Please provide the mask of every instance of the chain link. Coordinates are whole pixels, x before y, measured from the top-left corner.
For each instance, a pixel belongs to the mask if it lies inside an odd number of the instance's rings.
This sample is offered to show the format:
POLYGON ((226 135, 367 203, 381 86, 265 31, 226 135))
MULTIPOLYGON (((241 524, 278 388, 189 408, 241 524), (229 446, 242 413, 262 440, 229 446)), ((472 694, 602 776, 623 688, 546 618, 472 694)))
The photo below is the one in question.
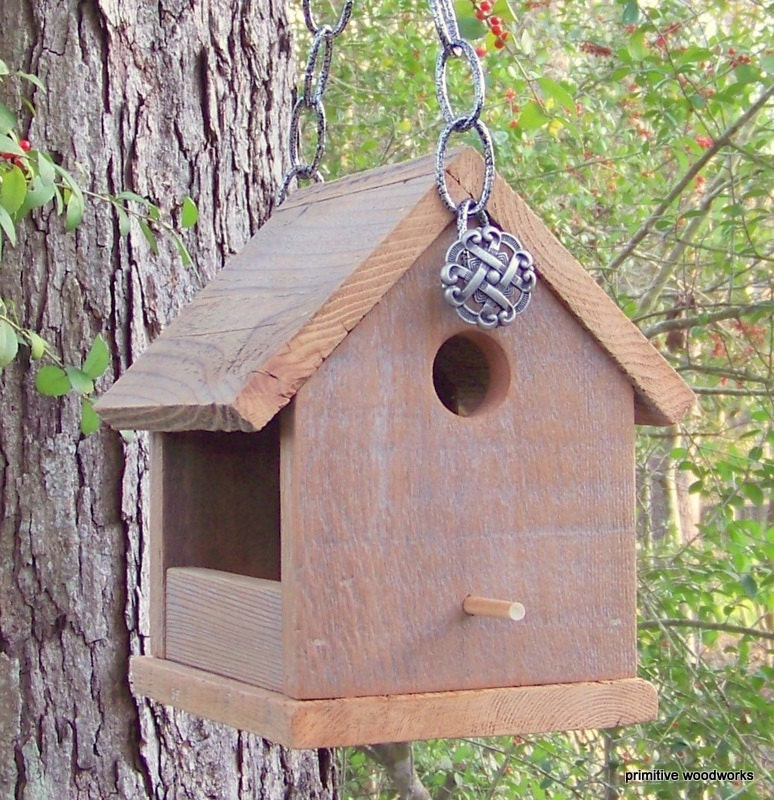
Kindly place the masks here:
POLYGON ((436 95, 446 125, 440 134, 436 150, 436 181, 441 198, 446 206, 458 216, 458 227, 463 227, 468 217, 477 216, 486 224, 485 211, 493 186, 495 161, 492 138, 486 125, 480 118, 485 98, 485 82, 480 62, 472 46, 461 37, 451 0, 428 0, 442 48, 436 63, 435 75, 436 95), (474 202, 455 203, 447 186, 444 166, 448 144, 452 134, 466 132, 474 129, 481 142, 485 166, 484 180, 479 198, 474 202), (448 63, 450 58, 466 60, 471 74, 474 93, 474 105, 468 114, 457 114, 452 107, 449 97, 447 74, 448 63))
POLYGON ((354 0, 345 1, 335 26, 327 24, 318 25, 313 14, 310 0, 303 0, 303 11, 305 23, 313 38, 311 47, 304 73, 303 92, 297 99, 292 111, 288 142, 288 155, 290 166, 277 193, 276 207, 284 202, 291 182, 295 179, 310 179, 320 183, 324 180, 318 169, 324 153, 327 128, 323 98, 328 82, 333 51, 333 42, 346 28, 352 13, 354 0), (301 119, 303 115, 313 116, 316 124, 316 134, 315 151, 311 161, 304 162, 300 153, 301 129, 301 119))
POLYGON ((437 188, 444 204, 457 216, 457 238, 448 249, 440 275, 443 298, 464 321, 488 330, 511 324, 528 306, 537 278, 532 256, 516 237, 490 224, 486 209, 493 187, 495 172, 495 160, 492 138, 486 125, 480 119, 485 97, 484 77, 478 57, 469 43, 461 38, 452 0, 428 0, 442 47, 436 62, 435 76, 436 94, 445 125, 438 138, 435 166, 437 188), (467 197, 455 204, 446 182, 445 160, 449 141, 453 134, 471 131, 475 131, 482 145, 484 164, 483 184, 478 199, 467 197), (451 58, 466 60, 472 78, 474 101, 468 113, 456 113, 449 98, 447 67, 451 58), (471 227, 470 222, 476 216, 479 227, 471 227))

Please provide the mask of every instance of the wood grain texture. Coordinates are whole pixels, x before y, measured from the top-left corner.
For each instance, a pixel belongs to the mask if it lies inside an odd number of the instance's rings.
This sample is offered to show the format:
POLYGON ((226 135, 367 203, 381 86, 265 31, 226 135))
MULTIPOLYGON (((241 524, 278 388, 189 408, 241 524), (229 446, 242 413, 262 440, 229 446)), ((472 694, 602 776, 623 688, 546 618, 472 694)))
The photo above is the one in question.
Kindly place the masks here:
POLYGON ((162 461, 163 508, 158 523, 161 527, 154 527, 154 537, 163 538, 162 571, 178 566, 202 567, 273 580, 280 579, 279 418, 257 433, 197 431, 157 434, 163 450, 162 461))
MULTIPOLYGON (((204 291, 200 294, 96 405, 101 416, 114 427, 160 430, 257 430, 270 420, 451 221, 435 190, 432 157, 305 189, 282 207, 204 291)), ((679 418, 694 400, 685 384, 520 199, 498 177, 489 209, 495 221, 517 234, 536 256, 539 273, 568 309, 622 369, 636 389, 637 422, 664 425, 679 418)), ((481 172, 480 158, 472 149, 454 156, 447 167, 450 187, 460 196, 477 193, 481 172)))
MULTIPOLYGON (((553 235, 519 196, 497 175, 488 210, 494 223, 516 235, 525 247, 533 254, 540 279, 545 281, 586 331, 591 334, 628 377, 635 389, 636 424, 667 425, 680 420, 696 400, 693 392, 593 279, 553 235)), ((448 167, 450 187, 457 184, 459 196, 477 195, 481 172, 480 157, 472 150, 467 150, 448 167)))
POLYGON ((452 225, 370 312, 296 394, 282 437, 282 582, 288 695, 299 699, 449 690, 616 679, 635 676, 634 406, 632 385, 596 342, 584 333, 545 284, 538 284, 530 311, 508 328, 483 336, 501 356, 491 361, 500 394, 498 403, 482 403, 481 412, 464 418, 447 410, 434 392, 432 364, 443 342, 471 330, 446 308, 438 288, 440 263, 456 231, 452 225), (465 615, 461 602, 467 594, 518 599, 529 611, 518 624, 465 615))
POLYGON ((252 577, 280 580, 279 464, 279 423, 279 418, 255 434, 212 432, 153 433, 151 437, 150 568, 150 649, 155 657, 164 657, 166 637, 165 604, 167 570, 171 567, 201 567, 236 572, 252 577))
POLYGON ((196 667, 254 685, 278 691, 283 688, 283 672, 281 624, 281 594, 279 582, 247 577, 214 570, 194 568, 172 568, 167 571, 166 592, 166 656, 169 660, 196 667))
POLYGON ((150 461, 150 507, 149 530, 149 608, 149 651, 152 656, 164 659, 166 634, 165 625, 166 560, 165 555, 165 520, 168 514, 169 504, 165 503, 164 493, 165 489, 164 434, 152 433, 149 441, 150 461))
POLYGON ((398 172, 398 181, 388 172, 375 188, 369 176, 345 179, 334 193, 311 191, 309 203, 302 200, 306 192, 299 192, 294 202, 282 207, 246 246, 167 329, 100 401, 99 413, 112 426, 161 430, 258 430, 271 419, 367 311, 411 265, 449 218, 429 179, 430 159, 426 159, 398 172))
POLYGON ((135 693, 244 730, 251 731, 293 748, 317 748, 424 739, 545 733, 550 731, 604 728, 652 720, 658 715, 657 696, 651 684, 635 678, 612 681, 545 686, 323 700, 295 701, 280 694, 166 661, 139 656, 131 660, 131 682, 135 693))

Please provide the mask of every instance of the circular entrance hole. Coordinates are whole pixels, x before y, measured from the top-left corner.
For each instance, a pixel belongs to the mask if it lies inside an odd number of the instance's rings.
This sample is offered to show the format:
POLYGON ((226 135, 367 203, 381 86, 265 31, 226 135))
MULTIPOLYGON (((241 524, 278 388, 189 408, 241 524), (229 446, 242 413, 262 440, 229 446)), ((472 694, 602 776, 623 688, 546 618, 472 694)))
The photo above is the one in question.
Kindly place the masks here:
POLYGON ((453 335, 441 345, 433 361, 433 383, 437 397, 447 409, 458 416, 466 417, 481 413, 499 404, 507 391, 509 380, 509 370, 506 356, 498 344, 486 335, 475 332, 453 335))

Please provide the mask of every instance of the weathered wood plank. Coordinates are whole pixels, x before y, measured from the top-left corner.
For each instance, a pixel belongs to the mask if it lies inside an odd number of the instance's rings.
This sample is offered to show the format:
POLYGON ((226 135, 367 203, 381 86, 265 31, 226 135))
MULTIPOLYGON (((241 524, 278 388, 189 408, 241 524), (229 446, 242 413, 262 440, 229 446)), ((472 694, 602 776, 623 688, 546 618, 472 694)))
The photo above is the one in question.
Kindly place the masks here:
POLYGON ((559 683, 636 675, 633 388, 597 343, 583 332, 546 285, 538 285, 530 311, 509 327, 480 337, 500 353, 492 380, 500 386, 496 402, 483 405, 479 414, 462 418, 445 409, 435 392, 431 369, 439 347, 452 336, 472 331, 449 310, 438 291, 438 266, 455 231, 453 224, 373 309, 299 391, 289 411, 293 421, 283 433, 282 552, 288 694, 299 699, 559 683), (527 610, 519 624, 465 615, 462 604, 467 594, 517 599, 527 610))
MULTIPOLYGON (((493 220, 504 229, 515 234, 534 257, 540 278, 546 282, 585 329, 593 336, 627 376, 635 388, 636 424, 668 425, 681 419, 695 401, 695 396, 682 379, 657 352, 636 326, 631 323, 594 280, 552 234, 528 206, 501 178, 497 175, 488 210, 493 220)), ((481 167, 477 165, 478 155, 469 149, 448 166, 449 185, 458 187, 459 196, 478 193, 481 167)))
POLYGON ((550 731, 604 728, 651 720, 657 716, 657 694, 651 685, 637 678, 547 686, 321 700, 296 701, 279 694, 171 662, 145 657, 134 657, 130 663, 133 692, 243 730, 252 731, 284 745, 297 748, 348 746, 368 743, 468 736, 485 736, 546 733, 550 731))
POLYGON ((283 689, 283 672, 281 620, 281 590, 278 582, 207 569, 191 568, 172 568, 167 571, 166 592, 166 656, 169 660, 190 665, 254 685, 278 691, 283 689))
MULTIPOLYGON (((159 430, 257 430, 277 413, 303 382, 431 242, 440 220, 448 217, 426 173, 417 177, 410 177, 377 188, 378 198, 371 198, 368 189, 352 194, 346 192, 315 202, 296 202, 280 209, 247 245, 164 332, 99 402, 99 414, 113 426, 159 430), (417 205, 417 212, 406 216, 417 205)), ((344 188, 361 180, 356 176, 343 182, 344 188)))
MULTIPOLYGON (((435 191, 432 159, 422 159, 303 190, 281 209, 99 402, 97 408, 109 425, 158 430, 257 430, 285 404, 311 374, 448 224, 451 218, 435 191)), ((539 273, 586 330, 594 336, 634 384, 638 423, 664 425, 679 418, 694 400, 684 383, 520 199, 498 177, 489 207, 493 219, 518 235, 537 258, 539 273)), ((471 149, 452 157, 447 168, 450 188, 456 197, 477 194, 481 178, 481 158, 471 149)))

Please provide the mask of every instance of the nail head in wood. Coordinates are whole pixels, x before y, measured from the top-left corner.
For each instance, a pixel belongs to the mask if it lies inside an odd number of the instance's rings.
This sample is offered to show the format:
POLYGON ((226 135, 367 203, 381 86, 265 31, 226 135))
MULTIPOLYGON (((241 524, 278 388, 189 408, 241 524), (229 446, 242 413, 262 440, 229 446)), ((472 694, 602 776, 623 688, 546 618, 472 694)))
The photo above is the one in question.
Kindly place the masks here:
POLYGON ((468 595, 463 602, 463 609, 466 614, 473 616, 481 616, 518 621, 524 619, 526 612, 524 605, 518 602, 468 595))

